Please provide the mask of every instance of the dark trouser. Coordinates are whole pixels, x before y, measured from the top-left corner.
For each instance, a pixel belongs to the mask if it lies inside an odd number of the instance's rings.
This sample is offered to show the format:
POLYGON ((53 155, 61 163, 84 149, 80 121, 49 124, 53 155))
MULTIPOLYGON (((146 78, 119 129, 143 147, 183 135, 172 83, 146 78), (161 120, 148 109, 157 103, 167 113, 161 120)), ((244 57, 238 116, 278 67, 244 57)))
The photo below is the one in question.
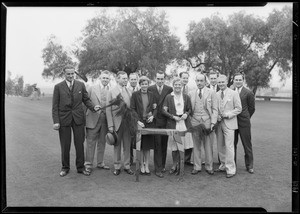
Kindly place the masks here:
POLYGON ((193 150, 193 148, 189 148, 191 149, 185 149, 185 162, 191 162, 191 157, 193 150))
POLYGON ((130 165, 134 164, 133 163, 134 156, 133 153, 133 146, 131 143, 130 150, 130 165))
POLYGON ((238 140, 238 135, 239 133, 244 149, 245 157, 244 155, 245 160, 245 164, 247 169, 252 169, 253 167, 253 155, 251 139, 251 128, 249 127, 239 127, 239 129, 235 131, 234 147, 235 151, 235 163, 236 161, 236 155, 238 140))
POLYGON ((76 154, 76 165, 77 171, 81 171, 84 170, 84 147, 85 133, 84 126, 83 124, 79 125, 76 125, 73 120, 71 126, 61 126, 59 130, 59 135, 61 147, 61 148, 62 170, 67 171, 69 171, 70 167, 70 158, 71 138, 71 127, 73 131, 74 142, 76 154))
MULTIPOLYGON (((157 172, 161 172, 163 168, 165 168, 167 152, 168 140, 168 136, 166 135, 155 135, 154 152, 154 161, 155 171, 157 172)), ((156 127, 159 128, 163 128, 161 127, 156 127)))

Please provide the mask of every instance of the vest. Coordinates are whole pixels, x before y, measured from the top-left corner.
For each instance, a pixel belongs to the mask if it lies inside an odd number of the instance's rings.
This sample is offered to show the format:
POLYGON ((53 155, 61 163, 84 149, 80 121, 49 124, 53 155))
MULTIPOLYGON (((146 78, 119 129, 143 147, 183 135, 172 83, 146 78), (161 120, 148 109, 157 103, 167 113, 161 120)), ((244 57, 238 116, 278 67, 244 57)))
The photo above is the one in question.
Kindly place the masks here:
POLYGON ((195 102, 195 107, 194 111, 193 116, 191 119, 192 125, 199 124, 199 123, 201 120, 205 121, 210 118, 210 115, 208 114, 206 108, 205 110, 203 95, 201 100, 199 97, 200 96, 197 96, 195 102))

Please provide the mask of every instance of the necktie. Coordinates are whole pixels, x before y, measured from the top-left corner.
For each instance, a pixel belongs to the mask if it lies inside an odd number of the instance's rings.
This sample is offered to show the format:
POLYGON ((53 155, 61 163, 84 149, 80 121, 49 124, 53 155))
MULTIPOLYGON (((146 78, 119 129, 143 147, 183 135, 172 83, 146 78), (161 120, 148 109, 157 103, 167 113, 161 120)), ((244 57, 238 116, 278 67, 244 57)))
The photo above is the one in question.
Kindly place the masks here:
POLYGON ((70 91, 72 91, 72 88, 73 86, 71 81, 69 87, 70 91))
POLYGON ((202 99, 202 93, 200 88, 199 93, 199 98, 202 99))
POLYGON ((162 88, 162 87, 159 87, 159 93, 161 96, 162 88))
POLYGON ((221 98, 223 101, 224 95, 224 93, 222 89, 221 94, 221 98))

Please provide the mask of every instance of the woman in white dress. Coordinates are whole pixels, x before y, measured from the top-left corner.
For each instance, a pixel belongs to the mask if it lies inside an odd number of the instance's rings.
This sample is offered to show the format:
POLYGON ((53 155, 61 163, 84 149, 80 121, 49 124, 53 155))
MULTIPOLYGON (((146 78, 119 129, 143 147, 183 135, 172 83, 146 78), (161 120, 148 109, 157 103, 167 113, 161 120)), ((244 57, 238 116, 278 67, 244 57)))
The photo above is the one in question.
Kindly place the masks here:
MULTIPOLYGON (((188 117, 191 113, 192 110, 191 103, 189 96, 183 93, 182 92, 182 84, 180 78, 175 78, 173 81, 173 92, 166 96, 163 106, 163 114, 168 118, 166 128, 169 129, 175 129, 179 131, 186 131, 191 125, 188 117)), ((173 165, 170 171, 170 174, 174 174, 179 175, 179 170, 180 154, 176 143, 174 141, 171 146, 172 153, 173 165)), ((184 149, 192 148, 193 147, 190 133, 188 133, 182 137, 182 141, 184 145, 184 149)))

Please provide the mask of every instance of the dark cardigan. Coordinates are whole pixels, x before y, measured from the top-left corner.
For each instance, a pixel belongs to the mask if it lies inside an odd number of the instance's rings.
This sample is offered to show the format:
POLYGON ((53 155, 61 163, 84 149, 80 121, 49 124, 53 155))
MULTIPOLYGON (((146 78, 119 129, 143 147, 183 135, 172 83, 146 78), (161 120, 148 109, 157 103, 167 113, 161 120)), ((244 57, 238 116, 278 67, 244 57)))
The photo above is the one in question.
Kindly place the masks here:
MULTIPOLYGON (((166 128, 169 129, 175 129, 176 127, 176 122, 173 118, 173 116, 176 116, 176 110, 174 101, 174 97, 172 94, 168 94, 165 99, 162 112, 167 118, 167 123, 166 128), (166 107, 169 109, 167 111, 163 108, 166 107)), ((183 112, 188 116, 185 122, 186 127, 189 128, 191 125, 190 121, 189 116, 192 112, 192 110, 191 101, 189 96, 185 94, 182 94, 184 103, 184 107, 183 112)))

